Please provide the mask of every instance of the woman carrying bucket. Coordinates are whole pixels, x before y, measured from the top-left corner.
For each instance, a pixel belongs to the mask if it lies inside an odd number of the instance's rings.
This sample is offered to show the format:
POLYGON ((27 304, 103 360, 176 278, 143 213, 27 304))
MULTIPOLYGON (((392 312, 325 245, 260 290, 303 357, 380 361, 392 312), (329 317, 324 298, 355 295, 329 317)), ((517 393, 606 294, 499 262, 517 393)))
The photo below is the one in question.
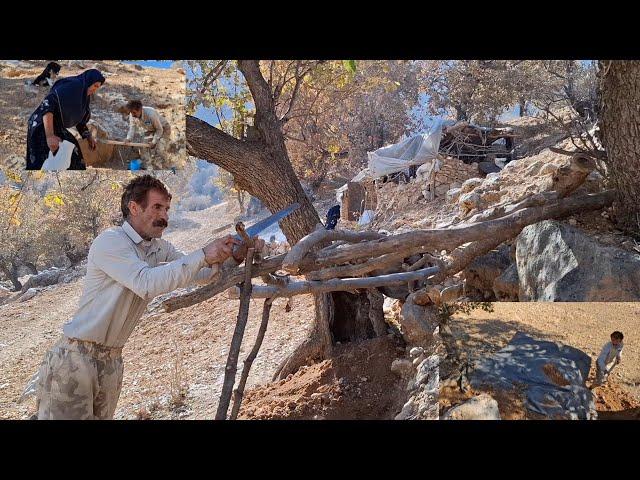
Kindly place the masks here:
POLYGON ((105 77, 96 69, 90 69, 79 75, 65 78, 56 81, 50 91, 36 110, 31 115, 28 122, 26 166, 27 170, 41 170, 45 161, 50 162, 52 156, 71 152, 70 161, 64 162, 69 170, 82 170, 86 169, 78 142, 75 138, 67 129, 75 127, 83 138, 88 141, 89 146, 93 151, 96 147, 96 143, 87 126, 91 114, 90 109, 90 97, 105 83, 105 77), (73 146, 65 143, 70 142, 73 146))

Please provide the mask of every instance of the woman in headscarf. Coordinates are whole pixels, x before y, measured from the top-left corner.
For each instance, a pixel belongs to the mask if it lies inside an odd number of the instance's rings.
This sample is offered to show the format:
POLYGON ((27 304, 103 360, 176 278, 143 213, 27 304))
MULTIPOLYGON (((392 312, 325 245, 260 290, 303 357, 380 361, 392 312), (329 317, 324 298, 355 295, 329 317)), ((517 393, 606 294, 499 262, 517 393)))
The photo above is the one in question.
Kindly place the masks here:
POLYGON ((50 91, 36 110, 31 115, 28 122, 26 170, 40 170, 50 151, 55 154, 63 140, 68 140, 75 145, 71 159, 69 170, 86 170, 81 150, 76 138, 66 129, 75 127, 83 139, 88 141, 89 146, 93 151, 96 147, 96 143, 87 126, 91 114, 90 109, 90 97, 105 83, 105 77, 96 69, 90 69, 79 75, 60 79, 54 83, 50 91))

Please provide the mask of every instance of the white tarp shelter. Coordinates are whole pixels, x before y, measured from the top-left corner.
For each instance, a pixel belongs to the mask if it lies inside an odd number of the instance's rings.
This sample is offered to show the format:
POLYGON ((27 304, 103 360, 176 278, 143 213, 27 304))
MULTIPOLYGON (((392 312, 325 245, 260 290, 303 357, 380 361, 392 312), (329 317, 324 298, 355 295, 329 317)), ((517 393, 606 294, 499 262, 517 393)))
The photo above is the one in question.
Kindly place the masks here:
POLYGON ((416 135, 410 137, 395 144, 381 148, 373 152, 368 152, 368 170, 372 178, 376 178, 396 172, 405 170, 412 165, 420 165, 436 157, 438 153, 442 132, 443 122, 438 122, 428 133, 416 135))

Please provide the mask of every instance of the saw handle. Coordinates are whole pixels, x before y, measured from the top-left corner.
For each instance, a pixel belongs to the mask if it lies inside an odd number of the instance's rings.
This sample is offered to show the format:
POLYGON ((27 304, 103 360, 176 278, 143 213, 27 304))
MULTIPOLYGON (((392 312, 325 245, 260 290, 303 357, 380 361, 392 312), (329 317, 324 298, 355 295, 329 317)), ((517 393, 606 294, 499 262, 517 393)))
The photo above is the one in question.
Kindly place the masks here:
POLYGON ((238 258, 240 249, 242 249, 245 245, 248 250, 254 247, 254 241, 247 233, 244 226, 243 222, 238 222, 235 227, 238 234, 242 240, 243 244, 241 245, 234 245, 233 249, 232 254, 234 258, 237 262, 242 260, 238 258))

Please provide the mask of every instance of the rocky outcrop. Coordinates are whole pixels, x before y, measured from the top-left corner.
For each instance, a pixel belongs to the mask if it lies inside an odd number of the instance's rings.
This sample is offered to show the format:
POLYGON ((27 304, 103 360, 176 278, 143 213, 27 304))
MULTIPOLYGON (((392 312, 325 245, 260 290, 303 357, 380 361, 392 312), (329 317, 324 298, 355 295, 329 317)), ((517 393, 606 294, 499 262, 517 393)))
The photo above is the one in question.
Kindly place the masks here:
POLYGON ((469 218, 478 213, 497 206, 517 203, 525 198, 538 193, 555 191, 560 198, 568 195, 585 182, 590 173, 595 169, 595 163, 590 159, 585 157, 560 155, 547 149, 537 155, 510 162, 501 171, 488 173, 484 179, 470 179, 463 184, 459 196, 450 195, 451 199, 457 202, 461 219, 469 218))
POLYGON ((516 240, 516 261, 519 280, 519 301, 597 302, 640 301, 640 256, 617 248, 604 246, 578 229, 558 221, 549 220, 525 227, 516 240))
POLYGON ((52 285, 57 284, 61 275, 65 271, 61 269, 54 268, 41 272, 35 275, 30 276, 26 282, 25 281, 22 288, 22 292, 25 292, 30 289, 44 287, 52 285))
POLYGON ((424 354, 420 352, 420 356, 413 360, 417 365, 415 378, 410 379, 407 388, 409 395, 407 402, 403 406, 401 411, 395 418, 395 420, 435 420, 439 419, 438 408, 439 380, 439 367, 440 359, 436 354, 425 358, 424 354))

